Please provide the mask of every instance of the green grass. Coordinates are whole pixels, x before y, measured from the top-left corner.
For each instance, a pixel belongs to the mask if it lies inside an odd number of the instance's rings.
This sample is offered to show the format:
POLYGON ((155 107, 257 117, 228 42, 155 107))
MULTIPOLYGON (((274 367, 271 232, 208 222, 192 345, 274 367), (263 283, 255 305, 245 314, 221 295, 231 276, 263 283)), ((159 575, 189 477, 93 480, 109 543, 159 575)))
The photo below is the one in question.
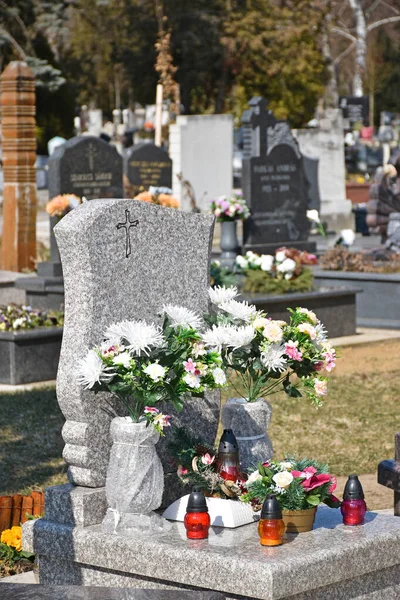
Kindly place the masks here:
MULTIPOLYGON (((317 410, 305 399, 291 399, 280 393, 270 398, 273 412, 269 433, 274 446, 275 456, 283 457, 286 453, 312 457, 328 462, 331 472, 337 475, 347 475, 351 472, 362 474, 375 473, 380 460, 394 456, 394 436, 400 429, 400 421, 398 405, 398 369, 386 370, 397 366, 397 362, 389 366, 381 357, 381 351, 372 347, 367 352, 362 349, 345 351, 342 359, 344 368, 332 378, 328 396, 323 407, 317 410), (349 369, 356 371, 355 375, 349 373, 349 369), (359 373, 364 368, 367 374, 359 373)), ((64 420, 57 403, 54 389, 43 389, 32 392, 0 395, 0 494, 28 493, 32 490, 66 482, 66 468, 61 457, 63 445, 61 430, 64 420)), ((396 362, 400 351, 400 343, 393 344, 392 358, 396 362)), ((224 393, 224 398, 238 394, 229 390, 224 393)))
POLYGON ((10 394, 0 394, 0 494, 27 493, 35 489, 42 489, 47 486, 66 482, 66 467, 61 457, 63 445, 61 434, 64 419, 58 406, 54 389, 43 389, 29 392, 10 394))

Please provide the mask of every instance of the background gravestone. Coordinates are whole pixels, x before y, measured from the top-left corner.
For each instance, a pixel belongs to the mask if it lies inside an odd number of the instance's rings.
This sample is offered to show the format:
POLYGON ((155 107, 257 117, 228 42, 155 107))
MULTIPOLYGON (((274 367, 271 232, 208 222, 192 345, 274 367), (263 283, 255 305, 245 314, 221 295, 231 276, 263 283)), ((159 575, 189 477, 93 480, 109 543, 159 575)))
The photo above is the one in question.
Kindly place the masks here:
POLYGON ((166 151, 159 147, 151 143, 141 143, 128 150, 124 162, 124 170, 127 181, 126 187, 129 189, 129 195, 134 196, 152 186, 157 187, 165 187, 172 188, 172 161, 166 151))
POLYGON ((96 198, 123 198, 123 172, 122 158, 116 148, 99 138, 91 136, 77 136, 57 148, 49 159, 48 168, 49 197, 50 199, 60 194, 74 194, 80 198, 85 197, 89 200, 96 198))
MULTIPOLYGON (((65 321, 62 348, 57 383, 57 397, 66 420, 62 435, 66 444, 63 455, 69 466, 69 478, 74 484, 93 488, 104 486, 110 446, 109 429, 111 416, 104 401, 105 394, 96 395, 80 386, 73 375, 80 358, 84 357, 88 349, 101 341, 107 325, 123 320, 144 319, 152 322, 161 320, 158 314, 164 303, 179 304, 200 312, 208 309, 209 261, 214 221, 212 216, 185 213, 133 200, 111 200, 106 202, 102 199, 83 204, 66 215, 54 229, 62 260, 65 288, 65 321)), ((219 413, 219 392, 213 392, 204 400, 196 398, 188 402, 174 423, 183 423, 208 443, 213 443, 217 432, 219 413)), ((167 454, 165 445, 156 445, 166 472, 176 472, 167 454)), ((100 522, 104 514, 97 514, 95 518, 100 522)), ((175 414, 169 405, 168 414, 175 414)))
POLYGON ((251 210, 251 218, 244 222, 244 249, 260 252, 272 252, 280 246, 287 245, 310 251, 315 251, 315 244, 307 242, 310 226, 306 213, 309 202, 309 186, 304 170, 303 159, 297 143, 293 137, 287 122, 277 120, 271 111, 267 109, 267 101, 257 96, 249 102, 250 109, 243 114, 244 136, 243 192, 251 210))

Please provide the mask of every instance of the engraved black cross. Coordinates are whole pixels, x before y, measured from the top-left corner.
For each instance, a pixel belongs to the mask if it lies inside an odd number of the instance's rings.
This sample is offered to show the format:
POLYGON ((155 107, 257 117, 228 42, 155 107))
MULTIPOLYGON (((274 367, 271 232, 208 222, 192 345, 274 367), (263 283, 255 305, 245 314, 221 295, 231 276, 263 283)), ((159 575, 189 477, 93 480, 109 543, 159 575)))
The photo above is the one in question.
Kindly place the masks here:
POLYGON ((131 217, 130 213, 127 208, 125 211, 125 222, 117 224, 117 229, 125 228, 126 232, 126 258, 130 257, 131 252, 131 248, 130 231, 132 227, 136 227, 140 221, 138 220, 131 221, 131 217))

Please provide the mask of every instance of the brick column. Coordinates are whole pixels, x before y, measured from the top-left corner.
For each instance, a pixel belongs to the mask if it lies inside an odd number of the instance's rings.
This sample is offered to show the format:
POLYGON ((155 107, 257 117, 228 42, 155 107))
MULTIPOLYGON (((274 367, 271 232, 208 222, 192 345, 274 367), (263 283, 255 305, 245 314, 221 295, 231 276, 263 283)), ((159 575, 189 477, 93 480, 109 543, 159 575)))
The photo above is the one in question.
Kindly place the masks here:
POLYGON ((35 120, 35 85, 33 73, 24 62, 13 61, 6 67, 1 76, 2 146, 2 155, 4 179, 3 226, 0 268, 13 271, 20 271, 25 268, 33 268, 36 255, 36 173, 34 165, 36 157, 35 120))

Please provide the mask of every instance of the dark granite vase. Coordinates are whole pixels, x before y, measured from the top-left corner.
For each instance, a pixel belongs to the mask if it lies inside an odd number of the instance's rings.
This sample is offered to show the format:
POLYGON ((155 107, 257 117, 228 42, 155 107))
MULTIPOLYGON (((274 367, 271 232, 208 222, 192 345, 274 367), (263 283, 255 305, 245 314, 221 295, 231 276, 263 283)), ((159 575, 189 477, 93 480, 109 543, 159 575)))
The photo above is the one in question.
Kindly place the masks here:
POLYGON ((221 252, 221 261, 224 266, 232 268, 234 266, 238 250, 239 245, 237 235, 237 220, 231 221, 221 221, 221 238, 220 242, 221 252))

